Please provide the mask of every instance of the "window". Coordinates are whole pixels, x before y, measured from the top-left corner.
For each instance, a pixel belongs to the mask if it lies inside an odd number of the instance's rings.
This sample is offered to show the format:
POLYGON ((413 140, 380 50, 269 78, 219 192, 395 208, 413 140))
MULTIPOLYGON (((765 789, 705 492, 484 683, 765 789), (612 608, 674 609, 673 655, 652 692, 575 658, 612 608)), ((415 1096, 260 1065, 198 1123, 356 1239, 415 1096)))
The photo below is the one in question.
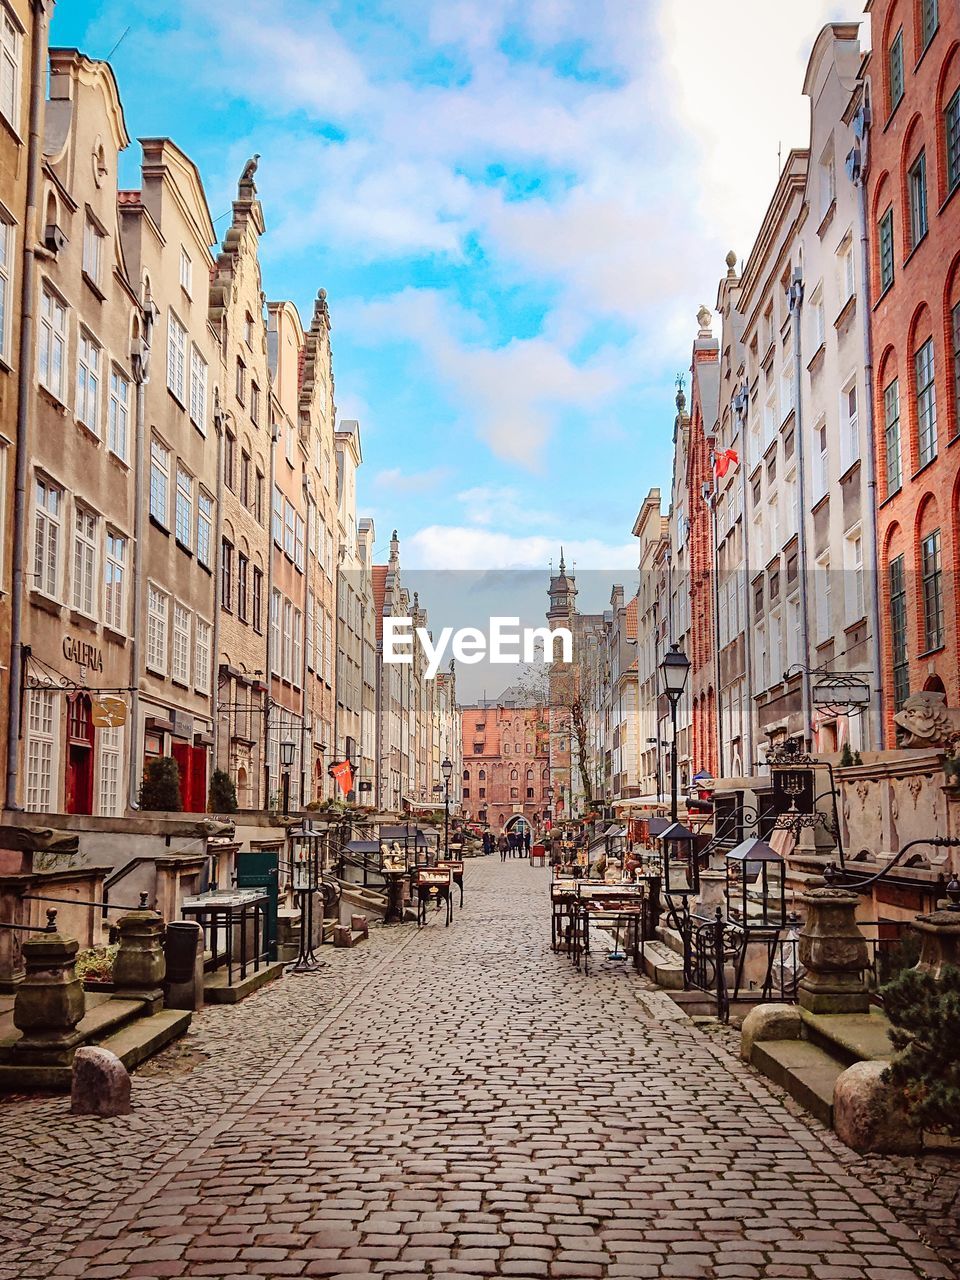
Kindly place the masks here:
POLYGON ((813 300, 815 341, 814 344, 815 349, 819 349, 825 343, 825 311, 822 294, 822 290, 818 290, 813 300))
POLYGON ((186 292, 188 296, 191 294, 192 280, 192 261, 185 247, 181 246, 180 250, 179 271, 179 278, 181 287, 186 292))
POLYGON ((938 27, 938 0, 921 0, 921 36, 924 50, 935 34, 938 27))
POLYGON ((236 398, 240 404, 244 404, 246 389, 246 367, 242 359, 238 357, 236 369, 236 398))
POLYGON ((284 599, 282 606, 282 644, 281 675, 284 680, 290 681, 292 677, 293 655, 293 606, 291 601, 284 599))
POLYGON ((911 249, 915 248, 928 232, 928 218, 925 151, 921 151, 918 157, 908 171, 908 183, 910 206, 911 249))
POLYGON ((11 322, 14 309, 13 298, 13 286, 15 242, 15 228, 0 217, 0 356, 9 362, 12 354, 11 322))
POLYGON ((233 553, 233 545, 224 537, 221 546, 221 604, 223 609, 228 611, 232 609, 233 553))
POLYGON ((84 507, 78 507, 74 513, 73 534, 73 607, 91 619, 94 615, 97 603, 97 517, 84 507))
POLYGON ((59 400, 63 400, 63 376, 66 339, 67 309, 57 296, 44 286, 42 294, 39 333, 38 371, 40 383, 59 400))
POLYGON ((250 504, 250 455, 245 451, 241 451, 240 476, 240 501, 244 507, 249 508, 250 504))
POLYGON ((946 150, 946 169, 948 190, 953 191, 960 182, 960 88, 951 98, 945 110, 944 131, 946 150))
POLYGON ((316 618, 315 597, 312 591, 308 590, 307 595, 305 625, 305 659, 308 671, 314 671, 314 663, 316 618))
POLYGON ((98 811, 100 816, 119 816, 122 810, 121 795, 121 768, 123 731, 121 727, 99 729, 97 733, 97 743, 99 751, 99 807, 98 811))
POLYGON ((955 416, 954 435, 960 434, 960 302, 952 308, 951 323, 953 358, 954 393, 955 416))
POLYGON ((60 574, 60 522, 63 491, 46 480, 38 479, 36 483, 36 504, 34 560, 34 580, 36 589, 53 598, 58 598, 60 574))
POLYGON ((185 329, 172 311, 170 311, 168 321, 167 382, 168 388, 181 404, 185 404, 186 353, 187 335, 185 329))
POLYGON ((253 328, 253 319, 250 313, 246 312, 245 314, 243 330, 244 340, 248 346, 252 346, 253 328))
POLYGON ((196 689, 202 692, 208 692, 210 687, 211 640, 211 625, 198 617, 195 621, 194 636, 194 679, 196 689))
POLYGON ((891 205, 882 216, 879 223, 879 254, 880 288, 882 294, 894 281, 894 222, 893 209, 891 205))
POLYGON ((248 604, 248 575, 249 561, 246 555, 238 552, 237 563, 237 611, 240 621, 244 622, 248 620, 247 608, 248 604))
POLYGON ((168 527, 168 506, 170 463, 170 451, 153 435, 151 443, 150 515, 163 527, 168 527))
POLYGON ((259 425, 260 413, 260 391, 259 387, 255 382, 251 382, 250 409, 250 413, 251 419, 254 425, 259 425))
POLYGON ((822 422, 817 429, 817 440, 819 454, 817 468, 817 485, 816 494, 818 498, 822 497, 827 493, 829 486, 829 462, 828 439, 826 424, 822 422))
POLYGON ((280 675, 281 671, 280 592, 274 588, 271 593, 270 610, 271 669, 273 674, 280 675))
POLYGON ((841 293, 844 303, 848 302, 855 294, 855 271, 854 256, 851 242, 847 240, 839 255, 841 274, 841 293))
POLYGON ((106 534, 104 583, 105 590, 104 603, 104 620, 107 626, 120 633, 125 633, 125 572, 127 552, 127 538, 108 529, 106 534))
POLYGON ((274 541, 278 547, 282 547, 283 543, 283 515, 284 501, 282 491, 275 485, 273 499, 273 537, 274 541))
POLYGON ((85 331, 81 330, 78 345, 77 395, 75 411, 77 419, 90 429, 94 434, 99 435, 98 410, 99 406, 100 372, 101 351, 99 346, 85 331))
POLYGON ((177 472, 177 479, 175 535, 178 542, 187 549, 192 549, 193 515, 193 477, 178 463, 177 472))
POLYGON ((893 664, 893 688, 895 709, 899 709, 909 694, 909 669, 907 649, 907 610, 906 587, 903 555, 899 555, 890 563, 888 572, 890 597, 891 641, 893 664))
POLYGON ((258 468, 255 474, 253 509, 255 517, 258 523, 263 524, 263 509, 264 475, 258 468))
POLYGON ((263 585, 263 574, 261 569, 255 566, 252 573, 252 623, 254 631, 258 634, 262 634, 262 607, 263 585))
POLYGON ((125 463, 128 455, 129 413, 130 397, 130 382, 120 369, 113 365, 110 376, 110 389, 108 413, 108 449, 125 463))
POLYGON ((54 808, 55 765, 59 707, 57 701, 58 695, 50 691, 32 690, 29 695, 27 723, 26 774, 26 808, 31 811, 48 812, 54 808))
POLYGON ((817 563, 816 580, 816 615, 817 621, 818 643, 822 643, 832 636, 831 621, 831 567, 829 558, 825 557, 817 563))
POLYGON ((168 596, 152 583, 148 583, 146 664, 151 669, 161 675, 166 674, 167 639, 168 596))
POLYGON ((211 559, 212 530, 213 526, 213 498, 201 489, 198 493, 197 504, 198 508, 197 523, 197 544, 196 549, 198 562, 208 568, 212 568, 211 559))
POLYGON ((298 513, 295 517, 295 545, 294 560, 296 567, 302 571, 304 569, 305 557, 305 528, 304 521, 298 513))
POLYGON ((903 28, 899 29, 892 42, 888 54, 888 102, 889 113, 893 112, 903 97, 904 93, 904 66, 903 43, 903 28))
POLYGON ((915 364, 919 465, 924 466, 935 458, 937 453, 937 424, 933 342, 931 338, 924 342, 915 355, 915 364))
POLYGON ((287 501, 284 506, 284 549, 285 553, 290 559, 294 559, 295 541, 295 513, 291 504, 287 501))
POLYGON ((174 600, 173 614, 171 678, 181 684, 189 684, 190 676, 190 615, 187 609, 178 602, 174 600))
POLYGON ((196 347, 192 346, 191 350, 189 414, 192 421, 205 436, 206 433, 206 403, 208 370, 206 362, 196 347))
POLYGON ((902 469, 899 382, 895 377, 884 391, 884 421, 886 464, 886 492, 888 496, 898 491, 902 484, 902 469))
POLYGON ((235 474, 236 468, 236 439, 228 430, 224 435, 224 483, 231 492, 235 492, 236 478, 235 474))
POLYGON ((821 158, 821 219, 827 213, 836 200, 836 161, 832 142, 821 158))
POLYGON ((88 215, 85 221, 84 227, 82 253, 82 271, 93 284, 99 287, 101 282, 102 245, 103 239, 101 231, 88 215))
POLYGON ((862 536, 859 531, 850 536, 847 541, 847 547, 849 574, 849 591, 847 605, 848 621, 853 622, 865 617, 866 611, 862 536))
POLYGON ((844 389, 841 395, 841 411, 842 429, 841 446, 843 458, 843 469, 847 470, 860 456, 860 444, 858 418, 858 403, 856 382, 854 382, 844 389))
POLYGON ((295 687, 300 687, 302 680, 302 649, 303 615, 299 609, 293 609, 292 657, 291 680, 295 687))
POLYGON ((5 5, 0 10, 1 19, 0 24, 0 111, 16 132, 19 130, 22 42, 22 33, 13 21, 5 5))
POLYGON ((936 530, 921 541, 921 563, 923 600, 924 646, 926 652, 940 647, 944 643, 940 531, 936 530))

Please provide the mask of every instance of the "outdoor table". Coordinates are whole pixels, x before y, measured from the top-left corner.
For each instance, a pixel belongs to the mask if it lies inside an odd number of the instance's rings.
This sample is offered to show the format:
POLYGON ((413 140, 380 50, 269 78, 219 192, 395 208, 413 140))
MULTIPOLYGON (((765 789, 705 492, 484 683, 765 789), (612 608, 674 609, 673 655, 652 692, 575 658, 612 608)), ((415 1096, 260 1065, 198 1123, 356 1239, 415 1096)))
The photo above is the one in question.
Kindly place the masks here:
POLYGON ((212 957, 211 970, 215 970, 226 962, 228 985, 232 984, 234 967, 237 961, 234 951, 239 950, 239 967, 241 980, 246 977, 248 965, 252 963, 254 971, 259 971, 261 961, 266 962, 269 943, 268 932, 269 895, 258 890, 235 890, 231 891, 211 891, 185 898, 182 904, 181 913, 183 918, 196 920, 203 928, 205 939, 209 934, 209 948, 212 957), (248 944, 248 924, 252 926, 252 956, 248 944), (239 930, 239 947, 235 947, 235 933, 239 930), (218 945, 221 933, 223 937, 222 954, 218 945))
POLYGON ((584 974, 588 973, 591 926, 614 930, 614 950, 609 954, 608 959, 627 959, 626 952, 619 949, 622 929, 625 945, 630 945, 630 955, 637 970, 641 967, 645 888, 634 883, 608 884, 598 882, 580 881, 574 912, 573 945, 571 957, 578 970, 582 961, 584 974))
POLYGON ((442 900, 446 902, 446 917, 445 924, 447 928, 453 919, 452 872, 449 867, 444 868, 436 867, 421 867, 416 871, 415 884, 418 903, 418 926, 422 927, 426 922, 426 909, 431 897, 436 896, 438 903, 442 900))
POLYGON ((569 942, 573 926, 575 910, 578 896, 577 892, 578 880, 571 877, 565 878, 557 876, 551 881, 550 888, 551 910, 551 946, 554 951, 558 950, 561 942, 569 942))
POLYGON ((459 889, 459 899, 461 908, 463 908, 464 900, 464 862, 452 859, 438 861, 438 868, 449 868, 452 873, 453 882, 459 889))
POLYGON ((382 874, 386 882, 387 898, 387 908, 383 922, 385 926, 403 922, 403 884, 407 874, 405 867, 391 867, 383 866, 382 874))

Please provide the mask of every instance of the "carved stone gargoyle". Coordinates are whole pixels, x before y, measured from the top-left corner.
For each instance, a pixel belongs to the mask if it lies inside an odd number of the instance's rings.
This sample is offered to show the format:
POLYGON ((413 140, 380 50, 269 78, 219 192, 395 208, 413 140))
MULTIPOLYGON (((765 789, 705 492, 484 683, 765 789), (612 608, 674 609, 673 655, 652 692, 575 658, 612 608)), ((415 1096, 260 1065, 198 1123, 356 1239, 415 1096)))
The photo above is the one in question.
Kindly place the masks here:
POLYGON ((960 743, 960 708, 947 707, 945 694, 927 691, 910 695, 893 717, 898 729, 898 746, 912 748, 956 747, 960 743))
POLYGON ((28 852, 45 852, 69 854, 76 853, 79 847, 79 839, 77 835, 49 828, 6 825, 0 825, 0 848, 28 852))

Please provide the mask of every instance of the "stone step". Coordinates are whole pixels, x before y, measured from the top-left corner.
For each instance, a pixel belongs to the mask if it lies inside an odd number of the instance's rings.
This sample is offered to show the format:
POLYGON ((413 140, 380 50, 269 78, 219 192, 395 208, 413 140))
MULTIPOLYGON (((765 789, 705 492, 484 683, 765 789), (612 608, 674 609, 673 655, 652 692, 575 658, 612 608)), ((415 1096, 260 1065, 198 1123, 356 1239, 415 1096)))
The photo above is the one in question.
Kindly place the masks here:
POLYGON ((861 1014, 815 1014, 800 1008, 804 1037, 844 1064, 849 1065, 862 1061, 891 1059, 895 1051, 889 1037, 889 1021, 878 1007, 861 1014))
MULTIPOLYGON (((77 1030, 85 1044, 102 1042, 105 1036, 109 1035, 142 1013, 144 1003, 137 999, 112 998, 111 994, 86 992, 85 997, 85 1015, 78 1025, 77 1030)), ((13 1025, 13 1013, 12 1008, 0 1018, 0 1057, 6 1057, 13 1044, 21 1038, 21 1032, 13 1025)))
POLYGON ((682 990, 684 985, 683 960, 670 948, 663 943, 656 940, 651 940, 644 943, 643 966, 646 975, 659 986, 667 990, 682 990))
POLYGON ((234 1004, 238 1003, 268 983, 280 977, 284 969, 284 964, 278 961, 261 965, 256 971, 249 967, 245 978, 239 977, 239 968, 234 968, 234 979, 231 984, 227 979, 227 971, 224 967, 204 976, 204 1002, 208 1004, 234 1004))
POLYGON ((761 1072, 781 1087, 803 1107, 826 1125, 832 1127, 833 1119, 833 1095, 836 1081, 846 1068, 846 1064, 838 1060, 817 1045, 805 1040, 757 1041, 753 1047, 751 1062, 761 1072))

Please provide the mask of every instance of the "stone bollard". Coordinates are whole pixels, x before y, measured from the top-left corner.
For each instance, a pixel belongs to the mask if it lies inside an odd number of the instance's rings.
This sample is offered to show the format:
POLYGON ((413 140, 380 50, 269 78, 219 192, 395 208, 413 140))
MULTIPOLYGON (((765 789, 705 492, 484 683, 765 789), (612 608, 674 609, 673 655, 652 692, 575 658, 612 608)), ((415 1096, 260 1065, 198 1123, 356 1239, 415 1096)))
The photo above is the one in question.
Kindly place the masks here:
MULTIPOLYGON (((82 983, 76 974, 75 962, 79 946, 77 939, 65 938, 56 932, 46 932, 31 937, 21 945, 26 976, 19 985, 14 1002, 13 1024, 24 1034, 13 1045, 18 1061, 33 1065, 68 1066, 82 1038, 77 1028, 85 1014, 85 997, 82 983)), ((47 911, 48 925, 54 925, 56 912, 47 911)))
POLYGON ((836 1133, 845 1144, 860 1153, 908 1154, 921 1150, 922 1134, 910 1120, 904 1108, 902 1097, 896 1089, 884 1080, 887 1062, 870 1060, 856 1063, 843 1072, 835 1083, 833 1101, 833 1120, 836 1133))
POLYGON ((165 976, 165 964, 162 946, 164 923, 160 916, 146 907, 146 894, 142 894, 140 908, 120 918, 117 923, 119 946, 114 962, 114 999, 138 999, 144 1002, 145 1012, 152 1015, 160 1010, 163 1004, 162 986, 165 976))
POLYGON ((811 890, 801 898, 806 907, 806 919, 799 938, 799 959, 806 971, 799 984, 799 1005, 814 1014, 860 1013, 869 1011, 869 993, 863 976, 868 964, 867 942, 856 924, 855 912, 860 899, 857 895, 841 888, 822 887, 811 890))
POLYGON ((368 918, 364 915, 355 914, 351 916, 351 930, 362 934, 365 939, 369 937, 369 929, 368 918))
POLYGON ((915 968, 937 979, 941 977, 943 967, 947 964, 960 969, 960 912, 948 909, 942 909, 916 919, 915 926, 921 936, 921 953, 915 968))
POLYGON ((350 947, 352 944, 352 935, 350 927, 346 925, 338 924, 333 927, 333 945, 336 947, 350 947))
POLYGON ((71 1091, 71 1114, 110 1117, 129 1114, 133 1109, 131 1103, 131 1082, 129 1074, 118 1056, 100 1046, 78 1048, 74 1056, 71 1091))

